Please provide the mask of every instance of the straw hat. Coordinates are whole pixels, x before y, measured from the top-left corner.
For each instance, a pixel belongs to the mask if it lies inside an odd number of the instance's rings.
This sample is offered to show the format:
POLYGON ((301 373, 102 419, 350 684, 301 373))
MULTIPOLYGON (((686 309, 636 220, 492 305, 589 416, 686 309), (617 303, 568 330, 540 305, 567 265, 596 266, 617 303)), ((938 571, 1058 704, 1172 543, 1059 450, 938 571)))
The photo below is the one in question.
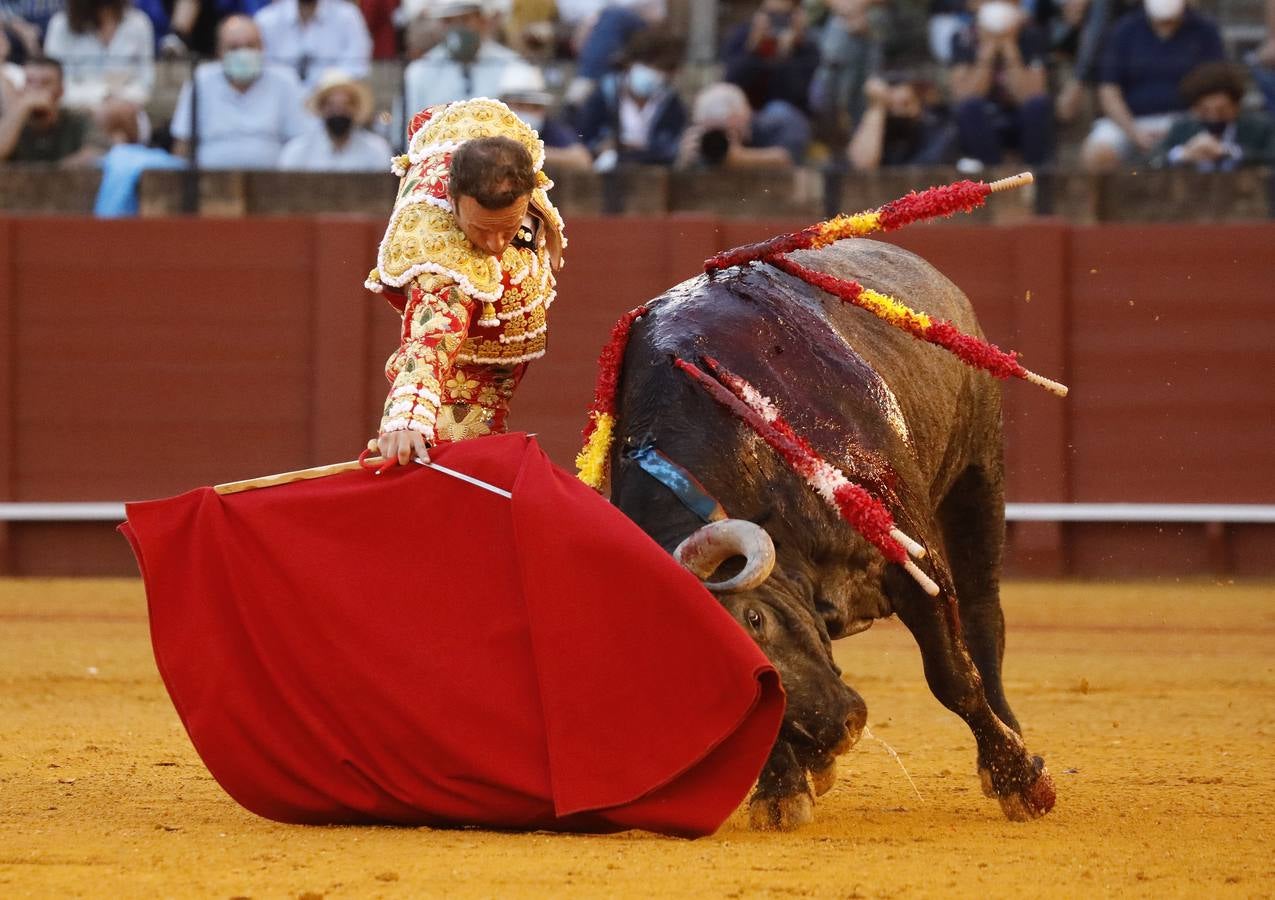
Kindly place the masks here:
POLYGON ((323 73, 317 86, 307 102, 307 108, 317 115, 324 96, 331 91, 339 89, 349 90, 355 98, 356 109, 353 117, 358 124, 366 124, 372 117, 375 107, 375 101, 371 89, 364 81, 357 79, 340 69, 330 69, 323 73))

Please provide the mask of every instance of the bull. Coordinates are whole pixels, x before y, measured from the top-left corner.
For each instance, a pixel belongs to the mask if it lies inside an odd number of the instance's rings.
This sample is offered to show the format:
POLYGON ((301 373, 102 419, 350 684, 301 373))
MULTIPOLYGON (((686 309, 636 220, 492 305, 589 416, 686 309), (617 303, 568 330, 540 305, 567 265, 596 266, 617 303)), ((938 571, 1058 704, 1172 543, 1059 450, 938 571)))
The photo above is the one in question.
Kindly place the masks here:
MULTIPOLYGON (((631 327, 616 404, 616 431, 610 459, 612 501, 656 541, 696 572, 779 670, 788 700, 783 726, 749 803, 752 827, 790 829, 813 820, 814 797, 832 787, 836 757, 855 745, 866 724, 866 707, 834 662, 831 641, 865 630, 876 620, 896 614, 918 642, 929 688, 973 732, 982 787, 1013 821, 1034 818, 1053 808, 1054 787, 1042 760, 1029 753, 1001 683, 1005 625, 998 591, 1004 529, 1001 399, 997 380, 770 265, 756 263, 694 278, 661 295, 631 327), (927 549, 927 569, 943 593, 933 598, 845 523, 755 434, 670 363, 712 357, 770 397, 784 417, 829 461, 888 501, 897 524, 927 549), (695 478, 730 517, 707 525, 687 501, 642 464, 653 452, 695 478)), ((914 308, 977 336, 980 331, 969 301, 953 283, 919 257, 890 244, 859 239, 793 255, 802 264, 898 297, 914 308)))

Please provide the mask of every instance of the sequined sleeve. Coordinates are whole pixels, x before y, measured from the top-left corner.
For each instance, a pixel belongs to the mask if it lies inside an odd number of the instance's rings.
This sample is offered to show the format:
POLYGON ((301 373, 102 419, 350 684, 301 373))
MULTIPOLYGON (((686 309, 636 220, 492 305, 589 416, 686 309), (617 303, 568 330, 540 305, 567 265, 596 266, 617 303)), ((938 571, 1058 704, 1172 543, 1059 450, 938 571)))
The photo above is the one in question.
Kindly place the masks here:
POLYGON ((466 336, 477 304, 449 281, 435 276, 422 276, 409 286, 407 303, 404 309, 401 345, 386 363, 386 375, 392 383, 381 425, 381 432, 412 430, 421 433, 431 443, 435 437, 435 423, 441 402, 442 385, 450 372, 458 351, 466 336))

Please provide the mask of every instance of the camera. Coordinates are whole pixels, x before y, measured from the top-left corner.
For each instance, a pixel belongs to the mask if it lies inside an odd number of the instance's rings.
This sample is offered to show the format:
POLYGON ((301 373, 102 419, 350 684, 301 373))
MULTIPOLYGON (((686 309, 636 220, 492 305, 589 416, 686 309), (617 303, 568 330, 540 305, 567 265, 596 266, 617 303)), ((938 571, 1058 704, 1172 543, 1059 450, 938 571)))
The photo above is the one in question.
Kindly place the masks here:
POLYGON ((701 160, 708 165, 715 167, 721 165, 728 154, 730 146, 730 139, 724 129, 717 128, 705 131, 700 137, 699 146, 699 155, 701 160))

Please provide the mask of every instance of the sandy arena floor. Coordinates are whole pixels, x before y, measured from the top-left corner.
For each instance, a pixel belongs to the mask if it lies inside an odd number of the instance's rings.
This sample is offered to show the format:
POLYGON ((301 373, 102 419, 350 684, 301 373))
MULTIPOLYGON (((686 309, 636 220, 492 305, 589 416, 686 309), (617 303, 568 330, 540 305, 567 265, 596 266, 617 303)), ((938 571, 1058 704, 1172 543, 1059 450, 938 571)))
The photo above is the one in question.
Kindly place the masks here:
POLYGON ((897 750, 921 797, 881 744, 866 740, 843 760, 838 785, 818 803, 816 824, 791 835, 750 833, 740 812, 715 836, 694 843, 635 833, 602 837, 382 828, 308 828, 276 825, 239 809, 211 780, 187 740, 152 664, 139 581, 0 581, 0 897, 132 896, 291 897, 611 897, 1166 896, 1275 897, 1275 585, 1194 583, 1151 585, 1014 583, 1004 591, 1009 628, 1007 687, 1032 749, 1046 757, 1060 796, 1054 813, 1035 824, 1010 824, 978 790, 971 736, 927 692, 911 637, 895 622, 840 644, 839 660, 869 704, 871 730, 897 750))

